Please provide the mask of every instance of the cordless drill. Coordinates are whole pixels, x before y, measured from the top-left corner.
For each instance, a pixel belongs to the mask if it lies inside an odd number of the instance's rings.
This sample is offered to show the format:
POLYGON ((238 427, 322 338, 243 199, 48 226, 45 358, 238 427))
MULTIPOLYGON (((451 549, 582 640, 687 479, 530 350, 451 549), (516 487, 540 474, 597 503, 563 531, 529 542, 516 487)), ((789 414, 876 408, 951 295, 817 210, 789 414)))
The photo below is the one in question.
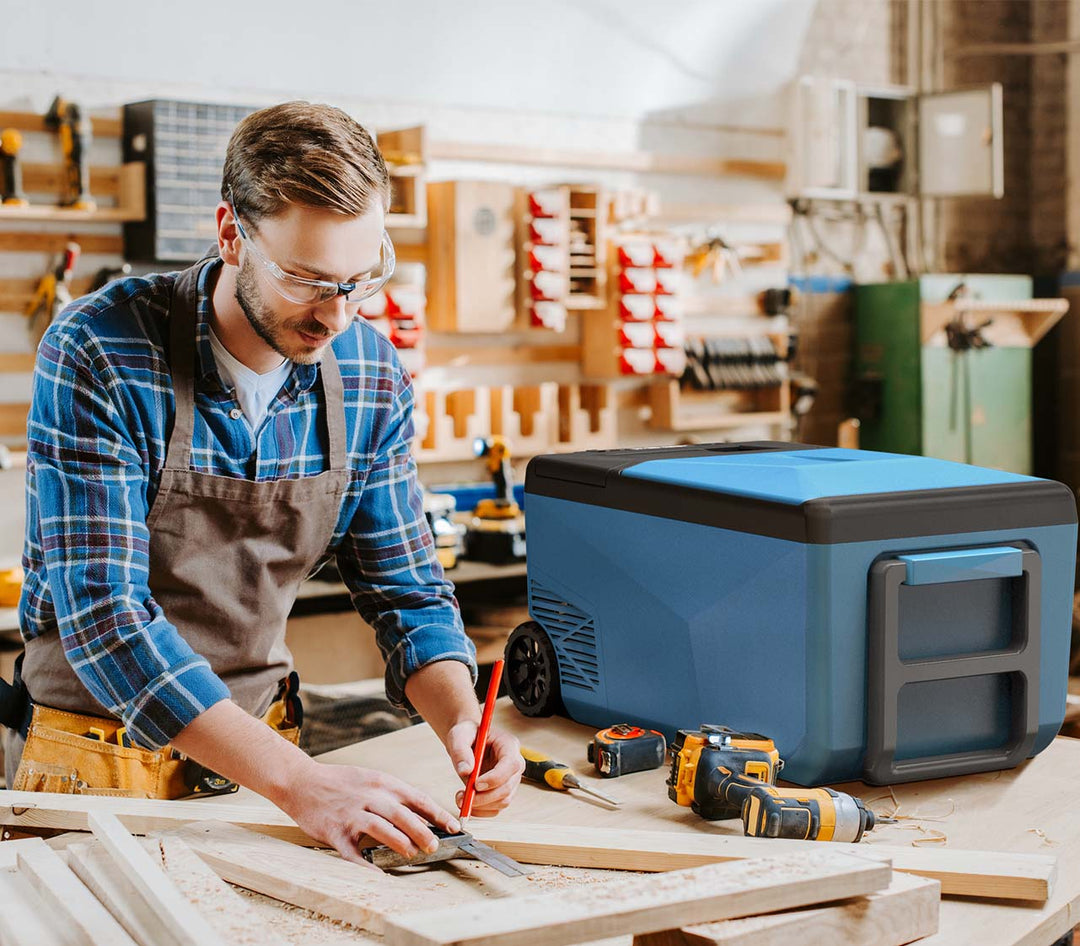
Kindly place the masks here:
POLYGON ((723 726, 703 725, 699 731, 679 731, 672 748, 673 757, 668 786, 669 797, 678 804, 688 806, 708 821, 742 817, 746 836, 791 838, 808 840, 856 842, 877 823, 874 814, 860 799, 829 789, 783 789, 774 784, 783 764, 772 740, 760 734, 735 732, 723 726))
POLYGON ((89 168, 89 155, 92 138, 92 128, 90 118, 84 115, 78 105, 57 95, 44 119, 47 129, 58 132, 64 159, 64 185, 60 205, 77 209, 96 210, 96 203, 90 195, 89 168))
POLYGON ((0 134, 0 176, 3 180, 0 184, 0 202, 9 206, 26 206, 28 202, 23 191, 21 167, 18 154, 22 146, 22 137, 16 128, 5 128, 0 134))

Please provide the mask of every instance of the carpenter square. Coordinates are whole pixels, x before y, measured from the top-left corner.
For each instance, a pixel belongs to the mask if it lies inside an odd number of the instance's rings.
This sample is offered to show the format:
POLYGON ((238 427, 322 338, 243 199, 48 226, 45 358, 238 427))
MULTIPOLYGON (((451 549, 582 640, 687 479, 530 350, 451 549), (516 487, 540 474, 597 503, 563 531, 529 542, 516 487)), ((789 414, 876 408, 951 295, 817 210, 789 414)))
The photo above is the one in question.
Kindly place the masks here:
POLYGON ((471 857, 489 865, 509 877, 524 876, 530 873, 525 867, 476 839, 468 832, 451 833, 433 828, 433 832, 439 840, 439 848, 432 854, 421 853, 410 859, 385 846, 363 849, 362 854, 369 862, 384 870, 435 863, 458 857, 471 857))

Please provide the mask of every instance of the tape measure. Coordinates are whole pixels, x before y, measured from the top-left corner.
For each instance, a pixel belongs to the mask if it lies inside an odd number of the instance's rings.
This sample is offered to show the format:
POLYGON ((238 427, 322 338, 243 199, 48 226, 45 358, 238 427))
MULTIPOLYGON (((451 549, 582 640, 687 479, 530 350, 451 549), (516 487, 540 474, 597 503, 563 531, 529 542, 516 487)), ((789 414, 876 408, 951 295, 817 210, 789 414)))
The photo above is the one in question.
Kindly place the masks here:
POLYGON ((589 762, 593 763, 602 777, 612 778, 634 772, 653 769, 664 765, 666 758, 666 740, 661 733, 624 723, 599 731, 588 746, 587 754, 589 762))

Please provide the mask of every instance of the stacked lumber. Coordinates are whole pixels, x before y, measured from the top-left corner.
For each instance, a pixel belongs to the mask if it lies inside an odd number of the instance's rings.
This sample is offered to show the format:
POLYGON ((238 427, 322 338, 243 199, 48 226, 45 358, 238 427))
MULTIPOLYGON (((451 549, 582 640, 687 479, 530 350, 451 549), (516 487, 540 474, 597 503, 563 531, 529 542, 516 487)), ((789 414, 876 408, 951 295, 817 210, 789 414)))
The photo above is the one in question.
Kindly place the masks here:
POLYGON ((313 848, 314 842, 277 810, 215 801, 174 802, 8 792, 0 794, 0 824, 90 833, 68 834, 62 851, 37 838, 0 843, 0 942, 48 944, 272 944, 285 942, 229 884, 383 937, 387 946, 496 946, 577 943, 615 936, 633 937, 635 946, 768 946, 780 943, 900 946, 937 932, 940 895, 1045 901, 1051 894, 1057 861, 1048 856, 821 843, 517 824, 492 824, 476 830, 477 837, 523 863, 611 869, 609 878, 590 884, 544 890, 536 876, 506 880, 479 862, 457 862, 452 870, 435 867, 404 881, 313 848))

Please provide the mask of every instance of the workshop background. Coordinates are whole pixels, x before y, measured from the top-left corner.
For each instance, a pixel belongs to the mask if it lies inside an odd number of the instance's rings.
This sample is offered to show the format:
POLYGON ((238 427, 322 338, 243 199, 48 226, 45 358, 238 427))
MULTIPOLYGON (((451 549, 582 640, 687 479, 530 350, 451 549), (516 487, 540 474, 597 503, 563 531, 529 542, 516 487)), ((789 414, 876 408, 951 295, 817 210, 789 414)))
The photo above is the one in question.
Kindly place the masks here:
MULTIPOLYGON (((525 612, 522 519, 478 502, 511 492, 531 455, 606 447, 765 439, 920 453, 1080 484, 1080 333, 1068 303, 1080 290, 1080 62, 1080 2, 1071 0, 763 0, 753 3, 552 2, 546 8, 506 2, 321 2, 312 16, 249 1, 177 8, 118 0, 107 19, 69 1, 20 8, 20 29, 0 32, 0 130, 8 129, 4 173, 18 172, 28 203, 0 205, 0 441, 12 450, 0 515, 0 566, 16 566, 22 545, 22 448, 36 339, 62 302, 119 273, 179 269, 209 246, 225 142, 237 120, 250 109, 297 97, 340 105, 376 132, 394 173, 395 199, 388 225, 398 250, 398 275, 362 311, 398 345, 417 387, 417 458, 434 529, 482 662, 490 663, 525 612)), ((381 701, 381 659, 332 573, 307 583, 288 633, 306 689, 329 704, 325 747, 404 722, 381 701)), ((14 607, 0 613, 11 653, 18 647, 14 607)))

